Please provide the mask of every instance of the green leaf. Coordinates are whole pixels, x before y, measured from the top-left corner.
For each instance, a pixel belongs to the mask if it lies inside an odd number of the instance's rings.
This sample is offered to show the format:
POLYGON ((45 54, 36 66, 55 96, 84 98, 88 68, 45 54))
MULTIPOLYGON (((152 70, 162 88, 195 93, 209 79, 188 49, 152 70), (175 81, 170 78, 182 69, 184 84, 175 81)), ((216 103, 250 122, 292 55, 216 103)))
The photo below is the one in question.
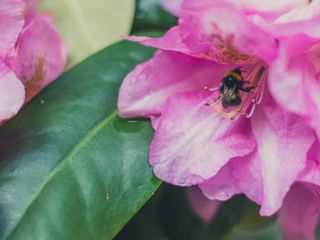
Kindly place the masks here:
POLYGON ((118 89, 124 76, 139 63, 151 57, 155 50, 127 42, 121 42, 105 49, 91 57, 62 76, 31 101, 20 114, 0 128, 0 149, 1 155, 0 178, 0 239, 25 240, 64 240, 81 239, 90 240, 111 239, 151 196, 159 186, 160 181, 154 178, 148 162, 148 147, 154 131, 147 120, 125 120, 118 117, 116 108, 118 89))
POLYGON ((173 238, 168 238, 164 232, 162 227, 160 223, 160 218, 158 210, 159 201, 161 201, 163 190, 163 186, 167 184, 162 184, 155 194, 143 207, 126 225, 113 240, 154 240, 175 239, 173 238))
POLYGON ((162 9, 157 0, 136 0, 136 9, 134 21, 132 31, 134 34, 136 31, 147 30, 157 29, 162 30, 166 30, 173 26, 177 25, 177 17, 173 16, 169 13, 162 9))
POLYGON ((50 0, 44 0, 41 5, 41 9, 52 14, 56 25, 60 31, 67 44, 69 51, 69 59, 68 68, 79 62, 93 53, 110 44, 121 39, 121 37, 129 33, 134 15, 135 4, 134 0, 50 0))
POLYGON ((283 236, 281 234, 278 226, 276 221, 273 222, 260 228, 247 230, 241 229, 243 228, 234 227, 229 235, 225 238, 222 240, 283 240, 283 236))
POLYGON ((137 239, 142 240, 148 240, 152 239, 157 240, 165 239, 184 240, 210 240, 214 239, 221 240, 281 240, 282 237, 274 217, 268 218, 259 217, 259 208, 242 195, 236 196, 222 204, 213 219, 208 223, 204 223, 195 214, 188 203, 185 192, 187 188, 180 188, 172 186, 163 183, 161 187, 155 195, 134 217, 122 230, 115 239, 118 240, 137 239))
POLYGON ((120 240, 134 239, 145 240, 153 239, 158 240, 164 239, 185 240, 207 240, 216 239, 222 240, 240 220, 247 207, 248 200, 241 196, 240 197, 236 197, 224 203, 213 220, 209 223, 203 223, 195 214, 187 201, 186 194, 185 195, 186 188, 179 188, 165 184, 164 183, 154 196, 130 222, 126 225, 115 239, 120 240), (151 237, 150 228, 154 231, 152 239, 151 237))

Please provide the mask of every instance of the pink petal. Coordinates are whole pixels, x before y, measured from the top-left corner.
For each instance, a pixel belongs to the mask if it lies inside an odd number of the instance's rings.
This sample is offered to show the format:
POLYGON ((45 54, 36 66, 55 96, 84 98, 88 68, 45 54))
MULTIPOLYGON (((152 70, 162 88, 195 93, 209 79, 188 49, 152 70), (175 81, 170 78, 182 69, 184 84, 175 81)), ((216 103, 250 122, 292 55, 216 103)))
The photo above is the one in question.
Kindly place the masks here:
POLYGON ((280 208, 283 199, 293 182, 297 180, 299 172, 303 170, 306 164, 307 154, 315 139, 313 131, 305 125, 302 119, 295 115, 286 112, 281 108, 270 101, 261 108, 257 108, 251 122, 253 133, 256 139, 258 148, 257 148, 261 166, 263 189, 263 200, 260 215, 271 215, 280 208))
POLYGON ((25 1, 27 10, 34 11, 36 10, 41 1, 42 0, 23 0, 25 1))
POLYGON ((27 99, 31 98, 36 94, 44 87, 52 81, 59 75, 60 75, 64 68, 66 60, 66 50, 61 38, 53 26, 50 19, 42 16, 38 16, 26 26, 19 39, 17 56, 14 63, 14 68, 17 75, 24 83, 26 85, 27 99))
POLYGON ((20 80, 14 74, 3 62, 0 66, 0 122, 2 123, 3 121, 8 119, 15 115, 24 103, 25 95, 24 87, 20 80))
POLYGON ((280 209, 279 216, 280 225, 283 235, 289 240, 315 240, 315 232, 319 217, 319 211, 320 209, 319 200, 305 185, 300 183, 295 183, 292 187, 286 197, 283 204, 282 208, 280 209))
MULTIPOLYGON (((307 8, 311 5, 309 1, 303 0, 280 0, 282 1, 274 0, 265 1, 257 0, 227 0, 231 2, 242 9, 240 10, 252 21, 256 24, 255 20, 260 18, 260 20, 265 20, 273 25, 276 20, 278 24, 281 18, 286 18, 290 15, 294 15, 294 13, 302 9, 307 8)), ((272 33, 278 33, 273 31, 272 33)), ((312 1, 315 2, 317 1, 312 1)))
POLYGON ((159 0, 159 2, 166 10, 175 15, 178 15, 179 10, 183 1, 184 0, 159 0))
POLYGON ((160 118, 162 117, 158 116, 151 116, 150 119, 151 119, 151 123, 154 129, 156 130, 160 122, 160 118))
POLYGON ((204 223, 208 223, 213 219, 221 204, 221 202, 220 201, 216 201, 210 200, 203 195, 199 188, 195 187, 191 187, 187 188, 187 198, 190 205, 194 212, 204 223))
POLYGON ((0 40, 0 60, 4 60, 2 59, 13 50, 19 34, 21 32, 24 22, 24 18, 23 13, 25 5, 23 0, 0 0, 0 33, 1 31, 0 40))
POLYGON ((201 89, 205 86, 218 86, 225 72, 231 69, 233 66, 224 65, 220 65, 213 62, 197 59, 178 53, 166 51, 160 51, 150 60, 137 66, 124 80, 120 90, 118 104, 119 114, 124 117, 143 117, 156 116, 161 113, 163 105, 168 97, 177 92, 189 91, 196 89, 201 89))
POLYGON ((319 15, 320 7, 320 2, 318 1, 304 1, 304 5, 303 3, 299 6, 297 6, 289 11, 285 14, 281 15, 275 22, 276 23, 295 22, 300 21, 305 21, 311 19, 316 16, 319 15))
POLYGON ((320 186, 320 146, 319 141, 320 140, 316 139, 313 144, 308 153, 308 159, 305 168, 299 175, 299 180, 305 182, 311 183, 320 186))
POLYGON ((305 35, 314 38, 318 38, 319 40, 320 34, 320 30, 318 26, 320 19, 320 14, 318 9, 317 11, 317 15, 307 20, 306 20, 278 23, 270 25, 269 28, 275 33, 276 33, 277 37, 293 37, 291 36, 299 37, 305 35))
POLYGON ((28 22, 37 15, 37 8, 41 1, 42 0, 24 0, 26 4, 26 8, 25 13, 27 23, 28 22))
POLYGON ((308 5, 308 1, 304 0, 280 0, 282 1, 276 0, 263 1, 259 0, 228 0, 231 2, 248 10, 256 11, 273 12, 283 12, 281 13, 287 12, 293 9, 300 8, 304 6, 308 5))
POLYGON ((177 94, 170 97, 165 104, 161 119, 150 148, 150 161, 156 176, 165 181, 177 185, 188 186, 200 183, 213 176, 232 158, 238 156, 243 156, 251 152, 254 148, 255 144, 248 126, 247 121, 232 121, 228 119, 222 118, 209 107, 203 105, 208 97, 202 92, 194 92, 177 94))
MULTIPOLYGON (((315 59, 316 64, 316 56, 312 59, 312 55, 306 53, 314 44, 316 40, 303 35, 299 36, 293 37, 281 40, 280 49, 278 57, 271 65, 269 73, 269 87, 274 98, 281 104, 283 108, 287 109, 297 114, 305 116, 315 120, 315 125, 318 123, 320 114, 320 86, 317 79, 317 72, 315 66, 309 61, 308 57, 312 60, 315 59)), ((320 61, 318 61, 319 65, 319 72, 320 70, 320 61)))
POLYGON ((180 34, 180 28, 178 27, 173 27, 168 31, 163 35, 164 36, 158 38, 154 38, 142 36, 129 36, 125 37, 125 39, 130 41, 137 42, 143 45, 152 47, 157 48, 163 50, 183 53, 194 57, 206 60, 212 60, 212 58, 205 53, 197 51, 194 51, 188 48, 188 47, 183 41, 180 34))
POLYGON ((263 194, 263 184, 261 164, 260 159, 256 150, 244 157, 235 159, 229 163, 229 167, 232 174, 233 181, 239 190, 243 193, 250 199, 258 204, 262 204, 264 195, 263 194))
MULTIPOLYGON (((234 161, 234 159, 232 159, 229 163, 223 166, 216 175, 209 179, 204 181, 198 185, 206 197, 212 200, 219 200, 224 201, 229 199, 233 196, 237 194, 241 193, 237 187, 233 177, 232 172, 230 168, 230 162, 234 161)), ((241 161, 242 161, 242 158, 236 160, 241 161)))
POLYGON ((137 42, 146 46, 148 46, 158 48, 164 50, 180 52, 187 54, 191 54, 191 52, 187 47, 182 41, 178 27, 173 27, 166 33, 162 37, 158 38, 145 37, 137 36, 129 36, 125 38, 130 41, 137 42))
POLYGON ((256 61, 256 56, 268 62, 272 60, 275 56, 277 47, 273 37, 254 25, 233 5, 224 1, 192 0, 185 0, 180 11, 180 22, 179 20, 180 31, 183 41, 193 52, 200 52, 207 55, 211 59, 221 62, 234 63, 246 63, 256 61))

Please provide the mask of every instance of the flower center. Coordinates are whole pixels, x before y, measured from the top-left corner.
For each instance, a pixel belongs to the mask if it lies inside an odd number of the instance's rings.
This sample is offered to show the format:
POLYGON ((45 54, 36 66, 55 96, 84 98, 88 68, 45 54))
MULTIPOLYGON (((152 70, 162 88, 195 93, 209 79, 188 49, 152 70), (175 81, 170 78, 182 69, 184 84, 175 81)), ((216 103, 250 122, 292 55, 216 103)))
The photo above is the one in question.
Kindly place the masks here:
POLYGON ((253 63, 257 61, 256 57, 253 56, 248 54, 243 53, 237 49, 233 46, 234 36, 233 34, 229 34, 224 39, 221 35, 217 34, 212 34, 210 37, 211 42, 216 49, 215 56, 217 62, 222 63, 234 63, 238 64, 249 63, 253 63))
POLYGON ((205 87, 205 90, 213 92, 208 102, 205 103, 206 106, 210 106, 214 111, 218 113, 223 117, 235 120, 242 116, 249 118, 251 117, 255 109, 256 105, 260 104, 262 100, 265 85, 266 75, 266 67, 261 63, 257 64, 244 67, 240 67, 236 68, 225 74, 223 78, 219 87, 211 88, 205 87))

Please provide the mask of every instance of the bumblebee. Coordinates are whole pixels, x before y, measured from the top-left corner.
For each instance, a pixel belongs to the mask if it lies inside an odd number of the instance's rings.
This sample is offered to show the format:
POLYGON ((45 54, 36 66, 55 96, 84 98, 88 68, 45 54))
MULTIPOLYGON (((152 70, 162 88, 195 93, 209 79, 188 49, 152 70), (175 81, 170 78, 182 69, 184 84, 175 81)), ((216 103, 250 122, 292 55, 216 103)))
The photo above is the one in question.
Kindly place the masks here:
POLYGON ((240 91, 246 92, 250 92, 255 88, 253 87, 244 87, 244 84, 249 82, 245 81, 242 75, 240 68, 235 68, 229 72, 224 75, 224 77, 221 82, 219 89, 222 105, 225 109, 226 108, 233 106, 237 106, 241 104, 242 100, 241 98, 240 91))

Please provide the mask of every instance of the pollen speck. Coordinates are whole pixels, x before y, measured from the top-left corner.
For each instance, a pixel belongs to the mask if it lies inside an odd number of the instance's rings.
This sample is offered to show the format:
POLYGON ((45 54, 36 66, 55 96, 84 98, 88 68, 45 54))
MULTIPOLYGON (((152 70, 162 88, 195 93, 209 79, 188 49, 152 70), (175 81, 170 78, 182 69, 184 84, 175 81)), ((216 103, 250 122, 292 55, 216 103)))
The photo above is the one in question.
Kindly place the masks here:
POLYGON ((105 199, 106 201, 110 199, 110 194, 108 190, 106 190, 105 193, 105 199))

